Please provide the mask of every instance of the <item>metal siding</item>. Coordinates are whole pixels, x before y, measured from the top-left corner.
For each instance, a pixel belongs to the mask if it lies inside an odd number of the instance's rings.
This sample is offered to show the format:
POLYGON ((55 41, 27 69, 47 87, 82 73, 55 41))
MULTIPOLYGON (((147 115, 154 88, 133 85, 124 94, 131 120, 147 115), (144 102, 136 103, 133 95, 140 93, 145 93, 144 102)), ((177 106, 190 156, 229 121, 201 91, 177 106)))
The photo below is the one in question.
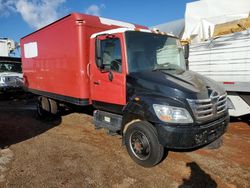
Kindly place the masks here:
POLYGON ((237 82, 239 87, 242 83, 244 87, 249 86, 248 88, 242 88, 238 87, 237 91, 238 90, 250 91, 250 30, 246 30, 241 32, 235 33, 229 35, 225 35, 213 40, 203 42, 198 44, 194 44, 190 46, 190 53, 189 62, 190 70, 196 71, 203 75, 207 76, 219 82, 237 82))

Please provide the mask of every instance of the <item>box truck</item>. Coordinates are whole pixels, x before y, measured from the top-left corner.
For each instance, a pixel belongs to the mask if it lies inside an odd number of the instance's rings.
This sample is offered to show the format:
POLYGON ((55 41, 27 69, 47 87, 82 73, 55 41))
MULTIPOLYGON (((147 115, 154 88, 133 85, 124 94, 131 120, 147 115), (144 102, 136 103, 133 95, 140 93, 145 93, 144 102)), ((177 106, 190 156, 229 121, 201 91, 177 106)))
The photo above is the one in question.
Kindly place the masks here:
POLYGON ((108 129, 112 132, 121 134, 125 145, 130 156, 136 163, 145 167, 150 167, 159 163, 162 159, 166 150, 177 149, 195 149, 209 144, 221 137, 226 130, 228 124, 227 95, 224 89, 212 80, 191 71, 186 70, 185 57, 189 53, 184 53, 178 38, 169 34, 150 30, 146 27, 129 23, 77 13, 73 13, 45 27, 26 36, 21 39, 22 64, 25 84, 28 90, 38 95, 38 112, 41 116, 46 112, 57 114, 59 105, 70 105, 85 106, 92 105, 95 109, 93 116, 95 126, 108 129))

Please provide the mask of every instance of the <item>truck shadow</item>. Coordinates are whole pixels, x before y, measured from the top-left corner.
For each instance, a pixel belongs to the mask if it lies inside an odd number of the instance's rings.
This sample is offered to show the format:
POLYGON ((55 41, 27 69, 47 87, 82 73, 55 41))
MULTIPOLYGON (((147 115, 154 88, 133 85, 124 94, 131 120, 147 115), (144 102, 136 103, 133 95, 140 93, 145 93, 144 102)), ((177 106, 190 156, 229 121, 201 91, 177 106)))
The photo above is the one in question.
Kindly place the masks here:
POLYGON ((250 114, 239 117, 230 117, 230 122, 243 122, 247 124, 249 127, 250 125, 250 115, 248 115, 250 114))
POLYGON ((61 116, 65 116, 69 114, 77 112, 76 113, 86 114, 92 116, 93 116, 94 110, 96 109, 92 108, 94 107, 90 105, 88 106, 80 106, 73 105, 69 106, 69 108, 60 109, 60 111, 59 115, 61 116))
POLYGON ((198 164, 194 162, 191 162, 186 164, 186 166, 190 168, 191 172, 191 174, 189 178, 187 179, 183 179, 183 183, 177 188, 185 188, 189 187, 196 188, 215 188, 217 187, 217 183, 212 179, 210 175, 205 172, 205 171, 200 168, 198 164))
POLYGON ((58 117, 44 121, 38 120, 35 115, 35 107, 32 103, 28 105, 24 102, 20 101, 14 102, 0 100, 0 148, 5 148, 17 143, 24 141, 41 134, 54 127, 60 124, 62 120, 61 117, 58 117))

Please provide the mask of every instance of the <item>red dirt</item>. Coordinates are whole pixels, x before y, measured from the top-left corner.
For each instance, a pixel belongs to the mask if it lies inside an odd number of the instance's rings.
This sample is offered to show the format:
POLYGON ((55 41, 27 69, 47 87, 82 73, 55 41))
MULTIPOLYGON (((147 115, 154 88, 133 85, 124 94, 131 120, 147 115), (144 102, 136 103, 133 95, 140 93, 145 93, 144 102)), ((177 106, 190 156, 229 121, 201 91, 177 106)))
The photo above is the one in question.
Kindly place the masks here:
POLYGON ((154 168, 144 168, 139 166, 132 161, 126 151, 125 147, 121 145, 121 136, 110 136, 106 134, 106 130, 95 130, 93 125, 91 116, 76 113, 64 116, 53 121, 47 122, 37 121, 32 110, 22 110, 18 108, 10 109, 6 109, 0 104, 0 146, 7 149, 0 150, 0 187, 114 187, 193 187, 224 187, 228 188, 239 187, 248 188, 250 184, 250 128, 247 123, 239 122, 230 123, 227 133, 224 136, 224 143, 221 148, 214 150, 201 149, 193 152, 170 152, 165 160, 154 168))

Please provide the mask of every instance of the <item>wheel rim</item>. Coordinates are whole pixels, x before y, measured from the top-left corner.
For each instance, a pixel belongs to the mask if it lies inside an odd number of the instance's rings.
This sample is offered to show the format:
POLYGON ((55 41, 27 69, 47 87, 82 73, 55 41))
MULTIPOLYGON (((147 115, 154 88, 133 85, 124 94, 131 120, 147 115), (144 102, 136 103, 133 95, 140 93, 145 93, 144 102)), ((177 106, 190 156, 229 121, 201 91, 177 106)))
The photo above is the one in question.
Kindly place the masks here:
POLYGON ((130 137, 129 142, 130 148, 133 153, 137 158, 141 160, 145 160, 150 156, 151 150, 148 138, 146 136, 143 132, 136 130, 137 131, 133 131, 130 137))

